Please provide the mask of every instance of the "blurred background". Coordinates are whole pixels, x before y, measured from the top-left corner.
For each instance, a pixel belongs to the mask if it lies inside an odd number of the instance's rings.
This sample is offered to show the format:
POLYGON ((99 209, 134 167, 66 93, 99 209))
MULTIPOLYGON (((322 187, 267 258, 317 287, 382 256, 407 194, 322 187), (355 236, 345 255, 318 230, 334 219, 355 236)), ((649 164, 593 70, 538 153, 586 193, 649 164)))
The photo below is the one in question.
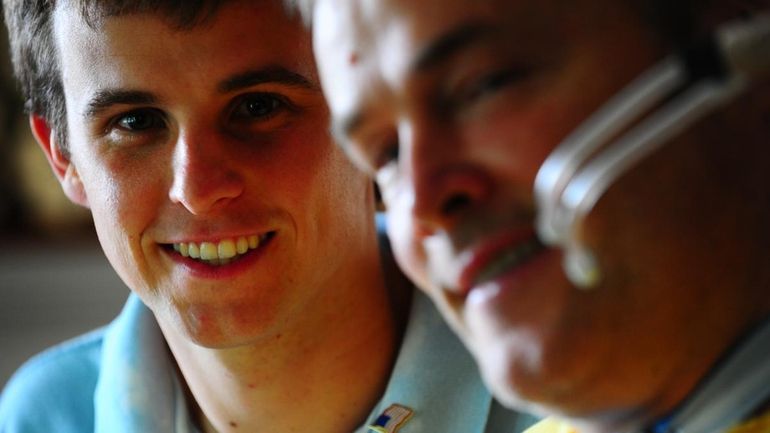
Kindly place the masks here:
POLYGON ((73 205, 65 198, 43 155, 30 135, 19 94, 11 73, 5 25, 0 30, 0 389, 4 387, 14 370, 32 355, 54 344, 108 323, 119 311, 129 291, 113 271, 99 247, 88 212, 73 205))

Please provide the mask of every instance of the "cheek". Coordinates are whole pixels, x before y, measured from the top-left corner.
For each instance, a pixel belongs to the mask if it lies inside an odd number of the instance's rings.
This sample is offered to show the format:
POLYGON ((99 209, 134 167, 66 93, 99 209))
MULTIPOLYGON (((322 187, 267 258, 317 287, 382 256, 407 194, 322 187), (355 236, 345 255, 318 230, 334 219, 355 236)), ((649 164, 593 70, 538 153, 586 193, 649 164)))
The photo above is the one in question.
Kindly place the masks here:
POLYGON ((484 143, 474 151, 479 159, 494 172, 507 179, 507 184, 531 186, 542 163, 550 153, 579 122, 586 115, 577 107, 569 108, 569 101, 552 101, 544 97, 539 103, 521 107, 503 109, 481 122, 475 123, 465 130, 465 143, 484 143))
POLYGON ((134 165, 118 164, 105 160, 98 160, 87 165, 81 173, 88 197, 97 234, 108 258, 124 280, 130 283, 137 282, 127 278, 134 274, 136 269, 143 266, 140 261, 142 235, 155 219, 162 205, 162 197, 167 197, 158 173, 153 173, 153 164, 138 164, 134 165))
POLYGON ((130 236, 135 234, 149 222, 147 212, 152 209, 158 209, 160 205, 159 197, 164 197, 161 178, 156 174, 150 172, 151 167, 146 166, 140 167, 133 167, 126 170, 116 170, 109 166, 94 172, 95 176, 89 183, 92 187, 89 193, 95 218, 101 219, 103 224, 118 226, 130 236))
POLYGON ((367 220, 373 206, 367 206, 369 180, 351 164, 341 150, 325 138, 312 142, 310 146, 300 142, 291 150, 270 162, 266 162, 265 167, 275 166, 275 171, 269 176, 272 180, 269 190, 265 192, 265 196, 277 196, 282 204, 291 209, 297 219, 303 221, 313 228, 311 232, 324 236, 339 236, 338 243, 349 245, 362 235, 361 228, 367 220))
POLYGON ((299 204, 308 203, 308 199, 323 196, 334 196, 345 192, 345 185, 352 171, 342 151, 338 149, 326 132, 326 116, 316 116, 317 118, 307 119, 291 124, 285 129, 275 134, 268 140, 253 147, 247 157, 251 165, 247 170, 256 170, 256 175, 262 179, 259 193, 267 196, 276 195, 276 190, 287 199, 299 204))

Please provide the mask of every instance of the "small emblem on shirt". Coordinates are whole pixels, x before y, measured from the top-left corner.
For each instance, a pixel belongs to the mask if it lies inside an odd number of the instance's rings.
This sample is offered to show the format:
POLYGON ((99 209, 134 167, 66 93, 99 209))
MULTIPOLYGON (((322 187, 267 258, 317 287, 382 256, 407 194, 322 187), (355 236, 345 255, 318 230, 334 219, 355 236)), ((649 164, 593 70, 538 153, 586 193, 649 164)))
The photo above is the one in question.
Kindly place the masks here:
POLYGON ((373 432, 380 433, 395 433, 410 419, 413 414, 413 410, 405 406, 397 404, 392 404, 378 417, 372 425, 368 426, 368 429, 373 432))

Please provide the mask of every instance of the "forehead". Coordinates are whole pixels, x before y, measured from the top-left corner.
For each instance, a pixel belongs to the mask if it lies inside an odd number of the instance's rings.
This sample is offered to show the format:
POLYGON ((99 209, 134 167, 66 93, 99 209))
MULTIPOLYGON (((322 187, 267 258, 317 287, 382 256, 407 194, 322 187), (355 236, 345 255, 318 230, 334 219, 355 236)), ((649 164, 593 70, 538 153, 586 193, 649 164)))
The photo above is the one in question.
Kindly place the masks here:
POLYGON ((174 84, 178 87, 189 84, 184 80, 196 73, 199 86, 187 88, 191 91, 222 74, 232 73, 234 69, 275 64, 302 70, 313 76, 313 64, 308 35, 298 21, 286 16, 279 1, 261 1, 257 2, 233 2, 223 5, 209 21, 191 28, 180 29, 160 15, 142 13, 103 18, 90 27, 78 10, 64 2, 54 12, 54 33, 61 62, 61 71, 66 93, 67 87, 74 84, 88 88, 96 86, 122 86, 139 83, 149 87, 174 84))
POLYGON ((401 0, 370 1, 366 0, 319 0, 314 12, 315 46, 326 55, 331 50, 350 65, 357 64, 358 59, 371 59, 379 55, 387 57, 388 62, 396 62, 405 55, 404 48, 418 49, 420 43, 437 36, 443 29, 450 28, 462 21, 474 19, 487 19, 496 15, 495 9, 497 5, 504 6, 512 2, 503 2, 499 0, 422 0, 417 2, 401 0), (400 46, 398 53, 381 54, 382 49, 394 46, 400 46))
POLYGON ((552 0, 318 0, 314 14, 314 45, 325 89, 333 114, 338 117, 360 110, 361 99, 366 94, 376 94, 379 102, 393 90, 397 93, 410 83, 409 79, 424 61, 452 44, 451 34, 467 27, 483 28, 487 33, 488 49, 499 48, 509 50, 523 48, 534 49, 534 39, 558 39, 564 31, 560 27, 578 8, 577 4, 594 0, 577 0, 573 2, 552 0))
POLYGON ((402 0, 318 0, 314 12, 314 24, 319 44, 328 45, 333 44, 367 53, 367 49, 393 41, 397 34, 407 34, 411 43, 430 40, 447 29, 468 21, 488 22, 519 28, 532 28, 540 25, 542 30, 553 30, 557 27, 548 24, 556 24, 568 14, 576 13, 587 14, 591 3, 599 4, 600 0, 576 0, 572 2, 557 0, 425 0, 418 1, 402 0))
MULTIPOLYGON (((378 86, 391 90, 402 91, 426 68, 420 68, 432 54, 445 54, 459 45, 450 36, 466 27, 482 29, 466 47, 480 48, 483 43, 487 54, 514 57, 548 57, 553 52, 567 52, 576 49, 597 51, 615 42, 603 40, 606 27, 625 35, 624 27, 638 29, 640 22, 627 0, 419 0, 318 0, 314 13, 314 45, 328 98, 334 115, 355 108, 358 88, 369 92, 378 86)), ((446 59, 452 56, 439 56, 446 59)))

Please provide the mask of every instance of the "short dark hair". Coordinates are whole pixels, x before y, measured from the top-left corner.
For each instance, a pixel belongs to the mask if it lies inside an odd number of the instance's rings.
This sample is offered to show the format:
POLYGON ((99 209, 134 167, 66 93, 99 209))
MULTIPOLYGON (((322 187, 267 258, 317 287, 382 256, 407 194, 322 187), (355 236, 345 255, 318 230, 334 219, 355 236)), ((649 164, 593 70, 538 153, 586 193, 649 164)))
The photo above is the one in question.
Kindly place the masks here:
MULTIPOLYGON (((68 157, 66 111, 66 107, 58 57, 53 32, 52 16, 57 4, 56 0, 3 0, 3 7, 6 25, 8 29, 12 63, 15 74, 19 82, 25 103, 25 110, 45 118, 54 133, 63 153, 68 157)), ((170 24, 180 29, 192 28, 212 17, 226 0, 62 0, 79 9, 86 23, 95 27, 102 18, 139 13, 148 13, 159 14, 168 20, 170 24)))

